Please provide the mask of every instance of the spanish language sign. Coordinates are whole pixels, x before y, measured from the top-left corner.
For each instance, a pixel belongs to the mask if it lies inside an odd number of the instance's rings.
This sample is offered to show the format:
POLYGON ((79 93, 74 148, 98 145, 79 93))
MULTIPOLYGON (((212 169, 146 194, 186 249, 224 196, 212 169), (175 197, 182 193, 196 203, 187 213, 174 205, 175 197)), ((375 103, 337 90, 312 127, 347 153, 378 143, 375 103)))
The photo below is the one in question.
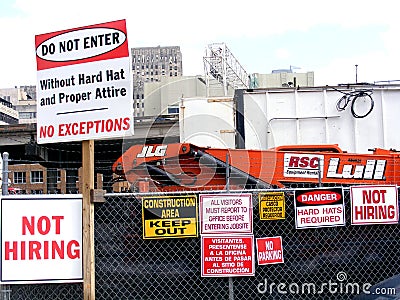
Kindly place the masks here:
POLYGON ((375 186, 352 186, 350 189, 352 213, 352 225, 377 224, 397 224, 399 220, 398 197, 397 186, 391 185, 379 185, 375 186))
POLYGON ((254 276, 255 271, 254 262, 254 239, 252 235, 246 235, 242 236, 238 235, 229 235, 229 237, 214 235, 210 236, 202 236, 201 241, 201 277, 217 277, 240 276, 254 276))
POLYGON ((283 253, 282 240, 281 236, 274 237, 270 237, 258 238, 256 239, 258 264, 261 265, 284 263, 283 253))
POLYGON ((1 282, 9 284, 40 283, 71 282, 83 282, 82 247, 82 195, 76 195, 40 195, 40 199, 34 195, 22 195, 2 196, 1 201, 1 282))
POLYGON ((343 192, 342 188, 331 188, 329 189, 300 189, 294 191, 295 215, 296 229, 336 226, 345 226, 343 192))
POLYGON ((201 234, 235 233, 252 233, 253 228, 252 227, 253 216, 252 211, 252 195, 248 193, 243 194, 206 194, 200 195, 200 210, 201 234))
POLYGON ((274 220, 285 219, 285 197, 284 192, 260 192, 258 198, 259 196, 259 206, 260 220, 274 220))
POLYGON ((62 142, 109 138, 119 138, 124 136, 133 135, 133 111, 131 85, 131 69, 125 20, 111 22, 77 28, 39 35, 35 36, 37 71, 37 143, 49 143, 62 142))
POLYGON ((179 195, 175 196, 160 196, 142 197, 143 239, 177 238, 184 237, 197 237, 198 235, 197 225, 198 215, 197 195, 186 195, 182 196, 179 195))

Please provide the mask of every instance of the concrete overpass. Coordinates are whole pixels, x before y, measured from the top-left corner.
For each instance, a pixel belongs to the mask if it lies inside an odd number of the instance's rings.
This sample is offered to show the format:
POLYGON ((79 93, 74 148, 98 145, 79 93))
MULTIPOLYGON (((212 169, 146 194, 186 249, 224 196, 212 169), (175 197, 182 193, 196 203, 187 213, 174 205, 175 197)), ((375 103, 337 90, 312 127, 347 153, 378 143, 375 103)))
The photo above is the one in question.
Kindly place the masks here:
MULTIPOLYGON (((39 163, 48 168, 54 168, 73 169, 75 174, 81 165, 82 156, 81 152, 82 148, 80 140, 76 142, 60 143, 36 144, 36 123, 32 124, 28 124, 8 125, 0 126, 0 153, 9 152, 10 164, 18 164, 39 163)), ((94 149, 95 151, 95 173, 100 173, 110 179, 112 175, 111 169, 112 163, 127 149, 131 146, 136 144, 153 143, 166 143, 179 142, 179 121, 177 115, 166 115, 154 117, 141 117, 135 118, 134 136, 130 138, 106 140, 96 140, 94 149)))

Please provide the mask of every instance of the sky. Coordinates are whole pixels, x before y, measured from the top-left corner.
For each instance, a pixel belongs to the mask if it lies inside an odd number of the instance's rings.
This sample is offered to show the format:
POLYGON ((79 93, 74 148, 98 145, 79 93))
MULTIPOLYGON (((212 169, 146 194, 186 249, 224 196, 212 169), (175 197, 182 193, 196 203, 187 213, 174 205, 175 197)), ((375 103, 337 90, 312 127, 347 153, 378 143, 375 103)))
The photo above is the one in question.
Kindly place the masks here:
POLYGON ((127 24, 129 47, 180 46, 183 59, 183 76, 204 75, 203 58, 207 45, 214 43, 224 43, 248 73, 270 73, 276 69, 289 69, 291 65, 297 68, 293 71, 300 72, 314 71, 314 85, 333 85, 345 83, 356 83, 356 69, 358 82, 370 82, 400 80, 400 23, 399 2, 394 0, 371 1, 339 0, 333 1, 307 0, 297 1, 293 0, 279 1, 254 0, 250 1, 214 0, 191 1, 183 0, 155 0, 151 1, 121 0, 106 1, 102 0, 71 0, 67 1, 47 0, 0 0, 0 88, 36 84, 35 35, 106 22, 125 19, 127 24))

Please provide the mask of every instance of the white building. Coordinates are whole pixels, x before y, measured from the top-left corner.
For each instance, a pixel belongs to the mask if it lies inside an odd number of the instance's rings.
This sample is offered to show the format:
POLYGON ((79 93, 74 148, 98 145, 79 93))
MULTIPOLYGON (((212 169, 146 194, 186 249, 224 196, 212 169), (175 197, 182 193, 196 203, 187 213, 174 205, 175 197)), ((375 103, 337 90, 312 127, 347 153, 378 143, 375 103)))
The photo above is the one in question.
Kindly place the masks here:
POLYGON ((6 101, 10 103, 17 113, 17 119, 19 124, 25 124, 36 123, 36 86, 19 86, 21 87, 7 88, 0 88, 0 97, 6 101))
POLYGON ((0 125, 8 125, 17 124, 18 122, 18 114, 11 103, 8 101, 0 97, 0 125))

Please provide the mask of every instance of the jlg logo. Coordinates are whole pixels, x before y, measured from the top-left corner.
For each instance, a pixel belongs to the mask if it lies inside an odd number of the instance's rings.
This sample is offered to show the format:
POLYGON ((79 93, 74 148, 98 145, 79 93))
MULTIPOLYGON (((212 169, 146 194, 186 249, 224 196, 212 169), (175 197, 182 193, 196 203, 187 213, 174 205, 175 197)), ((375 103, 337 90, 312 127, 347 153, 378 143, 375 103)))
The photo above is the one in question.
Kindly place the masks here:
POLYGON ((143 146, 142 151, 141 153, 137 154, 138 159, 139 158, 150 157, 162 157, 166 155, 167 145, 160 145, 155 147, 154 152, 153 150, 154 146, 143 146))

